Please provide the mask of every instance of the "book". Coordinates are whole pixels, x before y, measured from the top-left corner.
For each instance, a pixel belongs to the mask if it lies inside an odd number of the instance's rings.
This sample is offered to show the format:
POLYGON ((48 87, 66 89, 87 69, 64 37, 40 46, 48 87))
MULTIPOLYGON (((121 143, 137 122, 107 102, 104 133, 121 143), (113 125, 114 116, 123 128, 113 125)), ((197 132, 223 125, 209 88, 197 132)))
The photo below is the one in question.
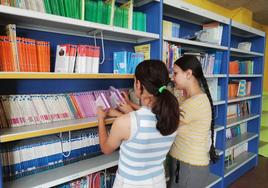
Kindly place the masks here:
POLYGON ((140 52, 144 54, 144 60, 148 60, 150 59, 151 45, 149 44, 146 44, 142 45, 138 45, 134 47, 135 51, 136 52, 140 52))

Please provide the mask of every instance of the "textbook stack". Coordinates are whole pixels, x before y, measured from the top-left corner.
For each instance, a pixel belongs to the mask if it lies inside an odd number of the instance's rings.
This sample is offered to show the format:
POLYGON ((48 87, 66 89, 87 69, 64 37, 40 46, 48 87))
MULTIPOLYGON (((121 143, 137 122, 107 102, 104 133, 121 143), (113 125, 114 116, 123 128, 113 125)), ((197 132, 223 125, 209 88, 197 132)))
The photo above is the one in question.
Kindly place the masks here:
POLYGON ((16 143, 14 142, 9 143, 1 148, 1 162, 3 166, 4 176, 4 181, 8 181, 20 178, 29 175, 38 173, 43 171, 61 166, 92 157, 100 154, 100 151, 98 131, 95 127, 87 130, 72 132, 72 135, 65 133, 60 136, 53 135, 42 137, 29 139, 20 141, 16 143))
POLYGON ((96 117, 96 106, 103 106, 100 100, 105 99, 107 108, 111 107, 116 108, 119 103, 124 102, 124 100, 120 93, 123 91, 127 91, 126 89, 122 89, 118 90, 111 86, 109 90, 104 90, 84 92, 77 93, 63 94, 51 94, 15 95, 6 95, 0 97, 1 104, 0 105, 0 115, 1 113, 0 126, 1 128, 14 127, 18 127, 30 125, 34 125, 38 126, 43 123, 48 123, 67 120, 94 117, 96 117), (100 94, 104 98, 99 99, 100 94))
POLYGON ((72 181, 68 183, 57 186, 56 188, 112 188, 115 178, 115 173, 103 172, 99 172, 92 174, 88 175, 85 177, 72 181))
POLYGON ((170 73, 174 72, 173 71, 174 62, 181 57, 181 47, 180 45, 172 44, 168 42, 164 41, 163 44, 163 60, 167 67, 170 73))
POLYGON ((6 28, 8 36, 0 36, 0 54, 2 54, 0 57, 0 71, 9 72, 13 71, 16 72, 50 72, 50 42, 39 41, 27 38, 16 37, 16 25, 12 24, 8 24, 6 28))
POLYGON ((55 68, 54 72, 71 73, 75 72, 76 73, 92 73, 94 74, 99 73, 99 65, 100 47, 96 46, 84 45, 80 45, 64 44, 62 45, 57 45, 55 68))
POLYGON ((253 74, 254 72, 254 62, 250 60, 244 61, 240 61, 236 60, 238 61, 233 61, 229 62, 229 73, 232 74, 253 74))
POLYGON ((123 51, 121 52, 114 52, 113 55, 113 73, 118 74, 133 74, 138 64, 144 60, 144 53, 140 52, 135 52, 137 53, 123 51))

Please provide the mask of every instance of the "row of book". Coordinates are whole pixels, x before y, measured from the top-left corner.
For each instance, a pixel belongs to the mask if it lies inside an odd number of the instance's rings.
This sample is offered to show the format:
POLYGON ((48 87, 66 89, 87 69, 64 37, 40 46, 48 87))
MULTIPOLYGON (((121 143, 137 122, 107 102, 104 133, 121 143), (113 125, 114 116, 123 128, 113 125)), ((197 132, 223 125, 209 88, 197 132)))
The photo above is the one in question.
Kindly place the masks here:
POLYGON ((233 61, 229 62, 229 74, 253 74, 254 72, 254 62, 250 60, 246 60, 248 61, 233 61))
POLYGON ((115 173, 103 172, 98 172, 85 176, 87 177, 80 178, 76 180, 69 182, 55 187, 58 188, 112 188, 114 183, 115 177, 115 173))
POLYGON ((28 72, 50 72, 50 43, 48 42, 35 40, 27 38, 16 37, 16 25, 10 24, 6 26, 8 36, 0 36, 0 71, 5 71, 28 72))
POLYGON ((183 54, 188 55, 195 55, 199 60, 201 64, 203 71, 204 74, 220 74, 221 70, 221 66, 223 58, 223 52, 221 51, 217 51, 213 53, 204 53, 186 52, 183 54))
POLYGON ((47 95, 43 94, 21 95, 6 95, 0 97, 1 104, 0 105, 0 128, 15 127, 19 127, 29 125, 39 125, 43 123, 48 123, 66 120, 79 119, 83 118, 96 117, 96 107, 104 105, 97 103, 101 100, 100 95, 104 95, 109 106, 109 107, 116 108, 119 103, 123 102, 123 98, 121 95, 121 91, 127 92, 127 89, 121 89, 119 90, 112 87, 108 90, 103 90, 84 92, 79 93, 61 94, 49 94, 47 95))
POLYGON ((251 87, 252 83, 253 82, 249 81, 242 79, 243 80, 239 80, 231 79, 233 80, 229 81, 228 86, 228 98, 231 99, 237 97, 247 96, 251 95, 251 87))
POLYGON ((179 38, 180 30, 180 24, 174 23, 169 21, 163 20, 163 36, 168 37, 170 37, 179 38))
POLYGON ((172 44, 168 42, 164 41, 163 44, 163 60, 167 67, 170 73, 174 72, 173 71, 173 67, 174 63, 177 59, 181 57, 182 53, 181 51, 181 47, 180 45, 172 44))
POLYGON ((61 44, 63 45, 57 45, 56 59, 55 64, 55 68, 54 72, 71 73, 75 72, 76 73, 99 73, 99 64, 100 48, 99 46, 81 45, 65 44, 61 44))
POLYGON ((130 0, 125 3, 118 6, 115 0, 105 0, 107 1, 99 0, 34 0, 1 0, 0 4, 34 11, 51 14, 67 17, 95 22, 109 25, 113 25, 130 29, 146 31, 146 14, 142 12, 137 11, 133 11, 133 0, 130 0))
POLYGON ((242 135, 246 133, 247 133, 247 123, 245 122, 246 123, 242 123, 239 125, 226 129, 226 139, 231 139, 240 135, 242 135))
POLYGON ((244 117, 250 115, 251 103, 250 101, 241 101, 243 102, 239 102, 234 104, 229 104, 227 108, 227 119, 231 119, 239 117, 244 117))
POLYGON ((113 19, 112 10, 114 10, 114 1, 112 0, 104 1, 106 2, 102 1, 87 0, 86 2, 85 0, 85 15, 84 19, 88 21, 96 22, 105 24, 109 25, 113 25, 113 19))
POLYGON ((135 73, 135 70, 138 64, 144 60, 144 54, 141 52, 134 53, 132 52, 123 51, 119 52, 114 52, 113 55, 113 73, 118 74, 131 74, 135 73))
POLYGON ((225 168, 228 169, 233 167, 237 165, 237 161, 236 163, 235 160, 239 155, 243 154, 243 153, 248 151, 248 143, 244 143, 234 148, 226 150, 225 153, 225 168))
POLYGON ((55 135, 46 136, 37 138, 33 138, 16 142, 10 142, 1 147, 0 154, 1 152, 1 160, 3 171, 3 175, 4 181, 7 181, 19 178, 25 176, 41 172, 50 169, 69 164, 74 162, 92 157, 100 154, 100 148, 99 144, 98 131, 95 127, 91 129, 83 130, 72 132, 72 134, 64 133, 59 137, 55 135))

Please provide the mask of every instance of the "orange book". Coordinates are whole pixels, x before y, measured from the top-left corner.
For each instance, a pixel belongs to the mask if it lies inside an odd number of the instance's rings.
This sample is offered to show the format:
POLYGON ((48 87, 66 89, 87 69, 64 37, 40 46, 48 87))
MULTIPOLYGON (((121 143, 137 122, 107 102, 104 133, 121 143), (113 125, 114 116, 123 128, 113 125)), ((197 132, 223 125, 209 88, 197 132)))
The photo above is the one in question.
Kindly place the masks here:
POLYGON ((82 112, 81 112, 77 102, 74 96, 72 95, 74 94, 70 94, 70 97, 73 104, 77 112, 78 118, 83 118, 82 112))
POLYGON ((236 83, 229 83, 228 86, 228 97, 229 99, 234 98, 237 96, 238 86, 238 84, 236 83))
POLYGON ((22 48, 22 39, 19 37, 17 37, 17 42, 18 54, 19 64, 19 68, 20 72, 21 72, 25 71, 23 70, 24 66, 23 68, 23 63, 22 48))
POLYGON ((229 74, 239 74, 239 62, 237 61, 233 61, 229 62, 229 74))

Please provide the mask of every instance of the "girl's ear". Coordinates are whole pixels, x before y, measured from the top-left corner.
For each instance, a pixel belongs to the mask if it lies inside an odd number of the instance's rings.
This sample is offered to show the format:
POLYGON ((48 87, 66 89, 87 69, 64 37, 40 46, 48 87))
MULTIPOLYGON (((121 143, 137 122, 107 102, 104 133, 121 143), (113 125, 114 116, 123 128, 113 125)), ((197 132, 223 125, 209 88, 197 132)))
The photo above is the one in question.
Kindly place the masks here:
POLYGON ((186 72, 186 76, 187 80, 190 80, 192 76, 192 70, 190 69, 189 68, 186 72))

